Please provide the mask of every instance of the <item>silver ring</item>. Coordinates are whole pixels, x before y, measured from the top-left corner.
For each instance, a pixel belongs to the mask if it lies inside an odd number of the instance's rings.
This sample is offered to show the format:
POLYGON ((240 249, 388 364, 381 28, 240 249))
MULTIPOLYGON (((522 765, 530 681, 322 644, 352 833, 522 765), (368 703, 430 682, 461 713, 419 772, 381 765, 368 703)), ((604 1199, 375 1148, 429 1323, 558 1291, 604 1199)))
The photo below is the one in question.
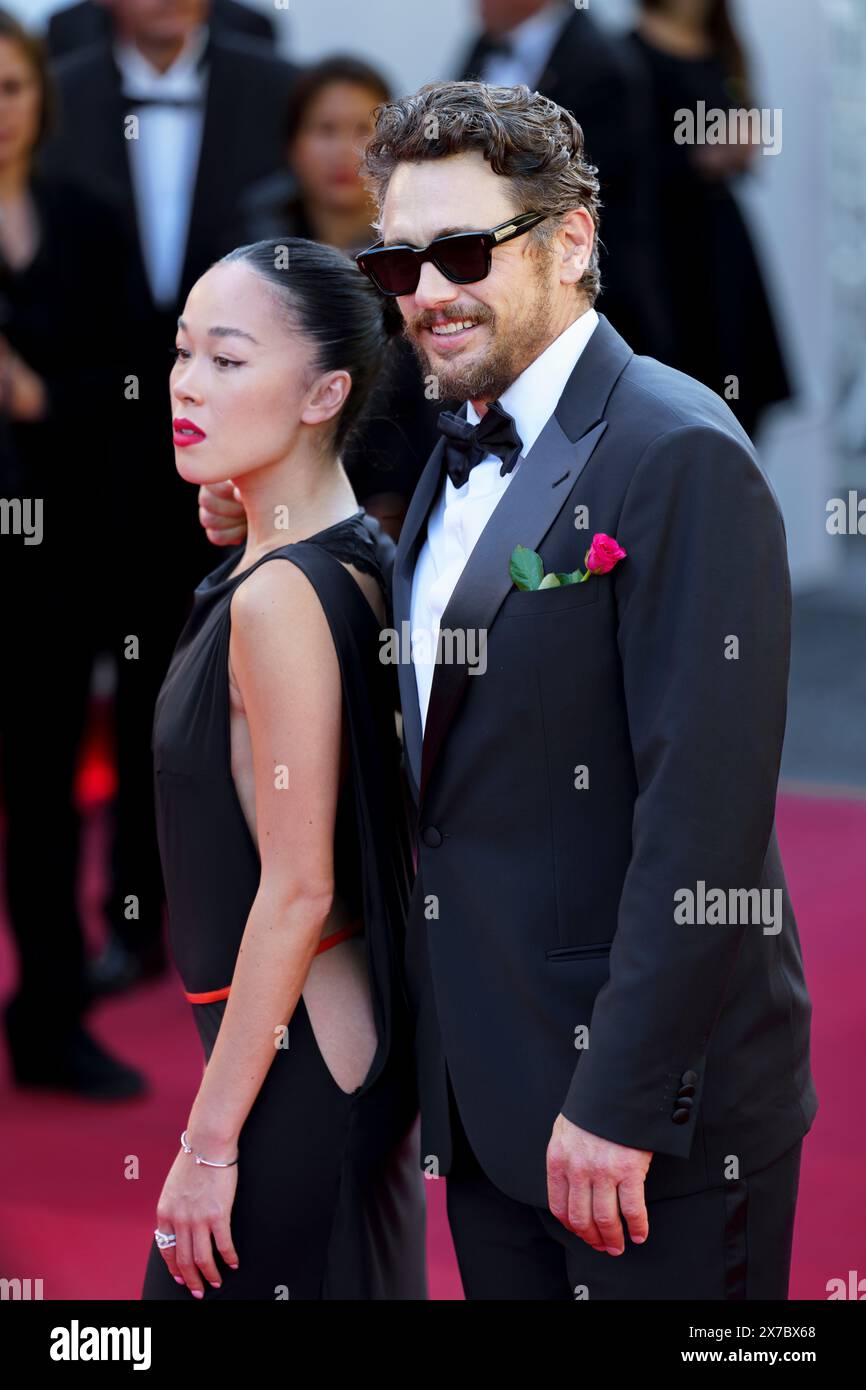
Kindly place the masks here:
POLYGON ((172 1247, 176 1245, 176 1235, 172 1233, 164 1233, 155 1228, 154 1233, 158 1247, 161 1249, 172 1247))

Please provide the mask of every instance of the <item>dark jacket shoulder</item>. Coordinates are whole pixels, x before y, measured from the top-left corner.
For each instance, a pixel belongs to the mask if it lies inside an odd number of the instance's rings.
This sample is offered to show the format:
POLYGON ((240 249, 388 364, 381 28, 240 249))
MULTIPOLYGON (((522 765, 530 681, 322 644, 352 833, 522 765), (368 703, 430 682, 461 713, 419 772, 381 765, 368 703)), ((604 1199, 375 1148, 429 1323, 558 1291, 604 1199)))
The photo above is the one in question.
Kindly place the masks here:
POLYGON ((738 446, 753 455, 754 449, 751 441, 730 408, 718 393, 689 375, 651 357, 633 355, 618 380, 610 399, 610 410, 626 412, 634 443, 643 448, 660 438, 691 428, 725 436, 733 446, 738 446))
POLYGON ((298 65, 274 52, 270 46, 259 38, 216 27, 212 33, 210 43, 210 55, 213 61, 230 62, 242 81, 243 75, 260 79, 283 82, 299 73, 298 65))

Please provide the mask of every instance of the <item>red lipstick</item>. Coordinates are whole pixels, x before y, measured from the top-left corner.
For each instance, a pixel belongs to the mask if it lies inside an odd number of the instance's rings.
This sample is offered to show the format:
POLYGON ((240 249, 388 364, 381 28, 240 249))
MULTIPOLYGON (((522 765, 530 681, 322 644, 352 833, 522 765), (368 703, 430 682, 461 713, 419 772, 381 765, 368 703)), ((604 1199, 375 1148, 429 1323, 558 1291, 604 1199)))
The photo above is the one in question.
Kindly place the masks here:
POLYGON ((174 418, 173 423, 173 440, 175 447, 185 447, 200 442, 206 438, 206 434, 196 425, 187 418, 174 418))

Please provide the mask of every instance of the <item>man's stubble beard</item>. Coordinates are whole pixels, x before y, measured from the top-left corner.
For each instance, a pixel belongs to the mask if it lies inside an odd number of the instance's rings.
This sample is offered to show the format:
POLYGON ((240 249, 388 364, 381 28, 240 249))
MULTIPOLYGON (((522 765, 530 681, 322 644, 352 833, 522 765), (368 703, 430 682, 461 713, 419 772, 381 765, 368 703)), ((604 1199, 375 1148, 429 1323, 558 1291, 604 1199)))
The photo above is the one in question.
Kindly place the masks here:
MULTIPOLYGON (((482 359, 471 362, 435 365, 419 342, 409 332, 405 334, 417 357, 423 374, 436 379, 438 389, 437 398, 445 400, 497 400, 551 341, 551 296, 544 258, 540 257, 536 265, 537 292, 529 313, 509 332, 497 333, 495 316, 491 313, 482 321, 491 326, 491 346, 482 359)), ((467 317, 477 318, 477 311, 467 317)))

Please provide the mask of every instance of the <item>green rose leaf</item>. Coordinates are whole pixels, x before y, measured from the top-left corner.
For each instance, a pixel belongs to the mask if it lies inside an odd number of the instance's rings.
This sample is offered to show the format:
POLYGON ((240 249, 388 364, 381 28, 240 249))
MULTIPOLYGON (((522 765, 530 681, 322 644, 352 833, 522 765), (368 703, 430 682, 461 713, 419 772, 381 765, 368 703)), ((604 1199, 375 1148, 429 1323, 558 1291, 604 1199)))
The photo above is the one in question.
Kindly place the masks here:
POLYGON ((513 581, 520 590, 535 590, 541 586, 543 571, 542 559, 538 553, 527 547, 518 544, 513 550, 510 557, 509 572, 513 581))
POLYGON ((577 570, 571 572, 557 572, 557 577, 560 585, 572 584, 581 582, 583 575, 581 571, 577 570))
POLYGON ((560 586, 561 581, 559 576, 555 573, 552 572, 545 575, 538 587, 541 589, 546 589, 560 586))

